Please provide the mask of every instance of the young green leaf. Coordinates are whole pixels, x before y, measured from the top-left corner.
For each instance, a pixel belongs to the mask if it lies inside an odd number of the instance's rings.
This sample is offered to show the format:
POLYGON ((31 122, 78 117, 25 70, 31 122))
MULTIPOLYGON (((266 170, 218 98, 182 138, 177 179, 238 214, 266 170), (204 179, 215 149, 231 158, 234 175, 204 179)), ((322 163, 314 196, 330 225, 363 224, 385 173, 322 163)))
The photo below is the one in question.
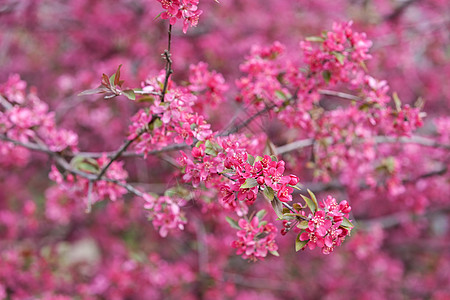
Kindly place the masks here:
POLYGON ((263 209, 261 210, 256 213, 256 216, 260 222, 262 219, 263 219, 267 212, 265 212, 267 211, 263 209))
POLYGON ((82 92, 77 95, 79 96, 90 95, 102 93, 104 93, 110 91, 103 86, 99 86, 99 87, 93 89, 89 89, 82 92))
POLYGON ((280 200, 276 197, 275 197, 271 203, 274 210, 278 217, 282 219, 283 217, 283 206, 280 200))
POLYGON ((297 226, 297 227, 301 229, 305 229, 308 228, 308 221, 304 220, 300 222, 299 222, 297 226))
POLYGON ((280 256, 277 250, 272 250, 274 251, 270 251, 268 252, 275 256, 279 257, 280 256))
POLYGON ((255 160, 254 156, 253 156, 249 154, 247 156, 247 161, 250 165, 254 165, 255 160))
POLYGON ((238 222, 233 219, 232 218, 227 216, 226 219, 226 220, 230 225, 233 228, 240 230, 242 229, 238 224, 238 222))
POLYGON ((317 36, 309 36, 311 37, 306 37, 305 40, 311 42, 324 42, 325 39, 323 37, 317 36))
POLYGON ((313 213, 317 212, 315 211, 317 210, 315 205, 313 201, 309 198, 303 195, 300 195, 305 201, 308 207, 311 211, 313 213))
POLYGON ((315 195, 311 190, 307 189, 308 192, 315 205, 317 211, 318 207, 318 202, 315 195))
POLYGON ((123 90, 122 92, 127 98, 131 100, 135 100, 136 98, 134 91, 130 89, 126 90, 123 90))
POLYGON ((331 77, 331 73, 327 70, 323 71, 322 74, 323 78, 327 84, 330 82, 331 77))
POLYGON ((263 193, 267 200, 272 201, 274 198, 274 190, 270 187, 266 186, 263 191, 263 193))
POLYGON ((310 240, 302 241, 301 242, 300 237, 302 232, 300 232, 297 236, 295 246, 296 252, 297 252, 303 248, 309 241, 310 240))
POLYGON ((120 64, 115 74, 114 79, 114 85, 118 85, 120 81, 120 71, 122 64, 120 64))
POLYGON ((243 189, 244 188, 252 188, 258 185, 258 184, 256 180, 257 179, 251 178, 247 178, 245 182, 239 187, 243 189))
POLYGON ((348 219, 344 217, 342 222, 341 225, 342 226, 350 229, 354 227, 354 226, 348 219))
POLYGON ((343 53, 337 52, 332 52, 332 53, 341 65, 343 65, 345 60, 345 55, 341 54, 343 53))

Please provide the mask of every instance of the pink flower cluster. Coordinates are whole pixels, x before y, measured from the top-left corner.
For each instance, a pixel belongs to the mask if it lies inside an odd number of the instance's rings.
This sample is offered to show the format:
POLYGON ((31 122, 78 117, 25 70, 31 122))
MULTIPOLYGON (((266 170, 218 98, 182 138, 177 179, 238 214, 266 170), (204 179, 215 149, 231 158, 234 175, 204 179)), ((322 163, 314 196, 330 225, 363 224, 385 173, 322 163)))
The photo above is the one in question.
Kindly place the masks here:
POLYGON ((194 187, 198 187, 201 182, 204 182, 207 187, 217 187, 220 192, 219 196, 223 205, 227 208, 235 210, 240 210, 241 204, 252 205, 256 199, 259 191, 266 189, 272 196, 272 200, 275 195, 283 202, 287 202, 292 200, 293 187, 300 181, 296 175, 283 176, 285 169, 285 161, 279 161, 267 155, 254 157, 247 152, 238 139, 217 137, 218 138, 200 142, 193 148, 191 152, 193 159, 189 158, 183 151, 177 160, 184 169, 183 179, 187 182, 192 182, 194 187))
POLYGON ((144 207, 148 212, 148 217, 152 222, 153 226, 158 229, 161 237, 166 237, 169 231, 175 229, 183 230, 186 223, 186 219, 180 209, 180 206, 183 202, 183 200, 178 198, 171 198, 167 196, 155 196, 145 193, 143 197, 145 201, 144 207))
MULTIPOLYGON (((213 133, 209 124, 205 121, 203 116, 193 111, 192 107, 197 99, 196 97, 189 92, 182 89, 174 89, 166 93, 163 103, 159 98, 155 98, 149 108, 145 110, 141 109, 132 117, 132 123, 129 127, 130 134, 127 139, 131 140, 135 138, 143 131, 145 131, 139 138, 135 146, 137 152, 146 155, 150 151, 161 148, 174 143, 184 143, 191 145, 196 140, 203 141, 211 137, 213 133)), ((144 90, 157 90, 152 86, 144 86, 144 90)))
POLYGON ((238 224, 241 229, 236 234, 238 239, 232 242, 232 247, 237 249, 236 251, 237 255, 241 255, 245 259, 249 259, 255 261, 259 259, 262 260, 267 256, 268 252, 270 252, 277 256, 278 246, 275 241, 275 237, 277 230, 275 226, 271 223, 268 223, 264 221, 260 222, 259 218, 256 215, 250 222, 244 218, 239 219, 238 224))
POLYGON ((214 71, 208 71, 208 63, 201 62, 195 65, 191 65, 189 71, 189 85, 186 87, 199 98, 196 104, 215 107, 220 103, 225 102, 225 93, 228 89, 228 85, 226 84, 223 75, 214 71))
POLYGON ((367 38, 365 33, 352 32, 352 22, 346 23, 334 23, 331 31, 320 37, 316 37, 311 41, 303 41, 300 45, 304 53, 304 62, 307 63, 312 73, 322 76, 323 83, 333 85, 339 82, 347 82, 361 71, 361 65, 372 56, 368 52, 372 44, 367 38), (320 48, 315 47, 311 44, 315 42, 319 42, 321 46, 320 48))
POLYGON ((241 101, 255 109, 262 109, 267 105, 274 104, 280 107, 285 100, 281 93, 289 94, 289 92, 281 83, 277 78, 284 68, 278 59, 284 52, 284 47, 280 42, 276 42, 272 45, 267 47, 260 47, 256 46, 252 47, 250 55, 246 57, 246 61, 240 65, 240 70, 248 75, 236 81, 236 85, 240 90, 240 94, 236 100, 241 101))
POLYGON ((271 190, 276 194, 280 201, 285 202, 292 201, 292 196, 293 188, 290 186, 294 186, 299 182, 299 178, 294 175, 284 176, 285 166, 285 162, 281 160, 277 161, 268 155, 254 158, 245 153, 237 153, 227 157, 225 161, 225 168, 232 170, 230 178, 236 182, 229 189, 228 199, 223 199, 224 201, 229 202, 235 199, 233 192, 237 192, 237 200, 246 202, 252 204, 256 199, 257 194, 260 189, 266 189, 271 190))
POLYGON ((322 253, 327 254, 331 253, 335 247, 341 245, 347 235, 349 235, 351 229, 343 223, 351 209, 347 201, 342 201, 338 204, 335 198, 329 196, 319 205, 323 210, 318 210, 308 217, 309 220, 306 227, 299 237, 300 241, 304 241, 308 242, 303 247, 303 249, 308 246, 311 250, 317 247, 322 248, 322 253))
MULTIPOLYGON (((11 75, 6 83, 0 85, 0 96, 1 98, 0 107, 3 107, 3 111, 0 109, 0 133, 12 139, 25 143, 31 142, 40 144, 44 143, 48 150, 56 152, 60 152, 64 150, 77 151, 78 137, 73 131, 57 128, 54 113, 49 111, 48 105, 39 99, 34 88, 27 94, 27 84, 17 75, 11 75)), ((0 142, 0 148, 7 152, 7 147, 4 146, 3 142, 0 142)))
POLYGON ((189 26, 194 27, 198 25, 199 16, 204 12, 198 9, 199 0, 158 0, 166 11, 160 14, 162 19, 169 19, 170 24, 173 25, 176 23, 177 19, 183 19, 183 32, 186 33, 189 26))
MULTIPOLYGON (((54 165, 52 167, 49 176, 49 178, 58 184, 58 188, 65 192, 70 199, 82 199, 85 204, 92 203, 107 199, 114 201, 122 198, 128 191, 123 187, 107 180, 98 180, 92 183, 92 189, 89 194, 89 180, 81 176, 70 174, 63 176, 54 165)), ((105 178, 116 181, 125 185, 128 174, 123 167, 123 162, 114 161, 109 167, 104 176, 105 178)), ((109 162, 109 158, 102 157, 96 160, 97 165, 95 167, 99 170, 109 162)), ((57 205, 58 201, 49 201, 48 205, 52 204, 57 205)), ((59 193, 53 193, 55 196, 60 197, 59 193)), ((85 172, 89 171, 81 169, 85 172)))

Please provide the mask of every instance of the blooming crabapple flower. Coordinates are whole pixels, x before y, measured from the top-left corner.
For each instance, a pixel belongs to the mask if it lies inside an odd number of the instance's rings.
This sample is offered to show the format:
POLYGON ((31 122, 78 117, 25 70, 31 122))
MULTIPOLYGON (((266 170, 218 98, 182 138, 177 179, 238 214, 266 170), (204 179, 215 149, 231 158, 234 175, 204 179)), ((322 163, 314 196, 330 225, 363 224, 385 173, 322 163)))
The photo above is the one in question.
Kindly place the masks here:
POLYGON ((224 77, 220 74, 214 71, 208 71, 208 64, 202 62, 190 66, 189 75, 189 83, 188 89, 192 92, 196 94, 198 99, 195 105, 206 106, 210 106, 215 107, 221 102, 225 101, 225 93, 228 89, 228 85, 226 85, 224 77))
POLYGON ((178 143, 186 142, 186 144, 191 145, 193 142, 193 134, 191 128, 188 123, 185 123, 181 126, 183 127, 175 127, 175 130, 178 134, 174 139, 175 142, 178 143))
POLYGON ((335 247, 341 245, 346 236, 350 234, 350 230, 341 226, 345 215, 346 217, 351 210, 351 208, 345 200, 337 204, 337 200, 330 196, 329 196, 319 205, 323 210, 318 210, 311 216, 307 228, 300 234, 299 241, 307 241, 304 247, 309 247, 310 251, 316 247, 322 248, 322 253, 327 254, 331 253, 335 247))
POLYGON ((194 27, 198 24, 198 20, 203 11, 198 9, 198 5, 199 1, 195 0, 158 0, 166 11, 160 14, 162 19, 169 19, 170 24, 173 25, 176 23, 177 19, 183 19, 183 32, 186 33, 189 26, 194 27))
POLYGON ((205 145, 203 144, 198 147, 193 147, 191 152, 192 152, 193 157, 196 158, 200 158, 204 156, 205 154, 205 145))
POLYGON ((249 259, 255 261, 259 259, 262 261, 269 251, 277 251, 278 247, 274 239, 276 234, 277 229, 275 227, 272 223, 264 224, 266 225, 260 224, 258 217, 255 216, 250 222, 242 218, 238 221, 238 225, 243 229, 236 233, 238 239, 232 242, 232 247, 237 249, 236 251, 237 255, 241 255, 245 259, 249 259))
MULTIPOLYGON (((88 198, 89 180, 83 177, 77 175, 69 174, 64 178, 57 168, 53 165, 49 174, 49 178, 57 183, 58 183, 60 189, 64 191, 69 199, 83 199, 86 204, 89 202, 88 198)), ((127 191, 125 188, 114 183, 104 180, 98 180, 94 182, 90 195, 90 201, 93 203, 106 199, 113 201, 120 199, 127 191)), ((123 184, 125 183, 128 176, 128 174, 123 168, 123 162, 114 161, 107 170, 104 176, 106 178, 115 180, 123 184)), ((109 162, 109 159, 105 156, 104 156, 96 160, 100 169, 109 162)))
POLYGON ((161 237, 166 237, 171 230, 176 229, 183 230, 186 223, 185 217, 180 208, 179 203, 182 203, 181 199, 171 198, 166 196, 156 197, 152 196, 148 194, 144 194, 143 197, 145 201, 144 207, 148 212, 148 216, 152 223, 155 228, 157 228, 161 237))
POLYGON ((325 218, 325 212, 320 210, 315 213, 315 214, 308 223, 308 229, 312 231, 315 231, 318 235, 322 237, 326 234, 328 229, 330 228, 332 224, 331 220, 325 218))
POLYGON ((277 195, 280 201, 283 202, 287 202, 292 201, 292 196, 293 188, 283 184, 279 190, 278 189, 277 195))
POLYGON ((235 205, 235 201, 236 197, 234 193, 234 192, 229 185, 223 184, 220 188, 220 192, 219 196, 221 201, 227 204, 236 206, 235 205))
POLYGON ((8 79, 5 83, 0 85, 0 94, 3 94, 11 103, 24 104, 26 100, 27 95, 26 92, 27 83, 25 81, 21 80, 20 76, 17 74, 12 74, 14 75, 10 75, 8 79))
POLYGON ((185 18, 183 24, 183 33, 186 33, 189 26, 194 27, 196 27, 200 16, 203 12, 202 10, 198 10, 193 12, 184 10, 183 13, 183 17, 185 18))

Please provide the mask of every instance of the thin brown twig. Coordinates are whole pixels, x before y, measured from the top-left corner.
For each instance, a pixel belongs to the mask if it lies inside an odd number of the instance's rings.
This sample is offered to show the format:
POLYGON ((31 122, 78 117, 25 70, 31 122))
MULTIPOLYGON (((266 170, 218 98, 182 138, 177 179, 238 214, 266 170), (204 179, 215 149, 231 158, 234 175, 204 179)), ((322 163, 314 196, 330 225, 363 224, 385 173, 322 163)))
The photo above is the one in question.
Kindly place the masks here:
POLYGON ((163 89, 161 95, 161 102, 164 102, 165 95, 167 91, 169 78, 170 76, 173 72, 172 68, 171 49, 171 39, 172 25, 169 24, 168 33, 168 46, 166 50, 164 51, 163 56, 166 61, 165 73, 165 77, 163 89))
POLYGON ((127 148, 142 135, 145 131, 146 130, 141 130, 133 139, 129 140, 122 145, 111 158, 107 165, 106 165, 102 168, 97 176, 97 179, 95 180, 100 180, 102 176, 103 176, 114 161, 118 159, 127 148))
MULTIPOLYGON (((148 155, 151 155, 163 153, 173 151, 185 149, 190 147, 189 145, 182 143, 184 144, 172 144, 168 146, 164 147, 160 149, 151 150, 145 153, 148 155)), ((113 151, 109 152, 81 152, 73 153, 72 156, 76 156, 90 158, 99 158, 105 156, 109 158, 113 157, 116 153, 116 151, 113 151)), ((144 157, 144 153, 139 153, 132 151, 126 151, 121 154, 121 157, 144 157)))

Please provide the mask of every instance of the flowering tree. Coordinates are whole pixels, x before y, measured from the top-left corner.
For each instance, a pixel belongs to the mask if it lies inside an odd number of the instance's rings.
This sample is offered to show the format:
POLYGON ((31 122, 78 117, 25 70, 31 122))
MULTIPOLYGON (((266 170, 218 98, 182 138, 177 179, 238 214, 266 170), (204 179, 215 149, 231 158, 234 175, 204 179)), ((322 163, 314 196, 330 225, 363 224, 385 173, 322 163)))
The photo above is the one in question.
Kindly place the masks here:
POLYGON ((11 299, 211 299, 294 298, 360 299, 449 298, 448 241, 450 119, 447 115, 450 92, 443 75, 449 72, 447 19, 445 1, 388 3, 384 1, 360 2, 298 1, 229 1, 221 3, 193 0, 122 0, 112 5, 107 1, 65 1, 27 1, 8 1, 0 7, 2 21, 0 62, 4 65, 0 85, 0 250, 0 298, 11 299))

